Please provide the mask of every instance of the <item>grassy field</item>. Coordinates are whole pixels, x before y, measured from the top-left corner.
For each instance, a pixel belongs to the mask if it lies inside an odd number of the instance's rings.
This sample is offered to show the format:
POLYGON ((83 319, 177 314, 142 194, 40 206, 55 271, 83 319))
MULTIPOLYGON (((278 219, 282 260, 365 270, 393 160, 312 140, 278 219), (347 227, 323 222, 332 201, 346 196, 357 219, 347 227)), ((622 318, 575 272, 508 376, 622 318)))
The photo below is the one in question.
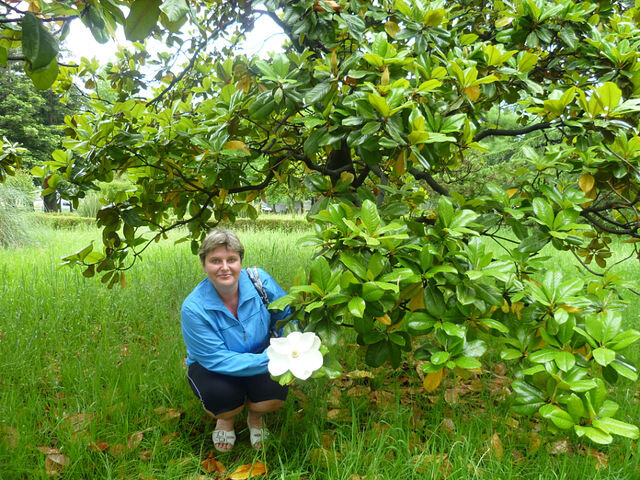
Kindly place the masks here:
MULTIPOLYGON (((595 448, 574 438, 547 433, 534 419, 516 418, 509 413, 508 366, 499 363, 479 377, 456 383, 450 378, 434 395, 425 395, 414 368, 371 371, 345 348, 345 375, 337 381, 312 381, 293 387, 285 408, 267 418, 274 436, 263 453, 250 448, 244 420, 237 422, 238 443, 230 454, 215 454, 227 474, 212 473, 214 462, 206 461, 213 449, 210 437, 213 425, 186 383, 179 313, 181 302, 203 275, 187 244, 155 244, 141 262, 127 276, 129 287, 108 290, 96 279, 85 279, 78 270, 55 268, 61 256, 81 248, 99 235, 92 228, 72 232, 47 230, 39 232, 36 245, 16 250, 0 250, 0 480, 60 478, 77 479, 193 479, 225 477, 239 466, 261 461, 268 466, 267 478, 352 480, 445 478, 460 479, 640 479, 640 464, 637 443, 619 437, 613 446, 595 448)), ((301 232, 245 231, 239 232, 246 249, 245 266, 261 265, 287 289, 297 272, 308 264, 311 252, 295 246, 301 232)), ((637 387, 628 382, 618 385, 615 400, 622 405, 618 418, 633 422, 640 418, 639 397, 637 387)), ((622 275, 638 279, 637 262, 633 267, 621 267, 622 275)), ((635 299, 626 318, 637 319, 640 308, 635 299)))

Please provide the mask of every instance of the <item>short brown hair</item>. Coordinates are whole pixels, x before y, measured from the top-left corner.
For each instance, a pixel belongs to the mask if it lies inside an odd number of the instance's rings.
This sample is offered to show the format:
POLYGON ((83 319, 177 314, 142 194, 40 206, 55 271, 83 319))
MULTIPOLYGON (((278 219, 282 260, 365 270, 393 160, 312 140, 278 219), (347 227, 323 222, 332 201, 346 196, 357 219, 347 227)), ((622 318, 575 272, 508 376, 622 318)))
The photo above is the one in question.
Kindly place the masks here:
POLYGON ((229 249, 237 252, 242 260, 244 255, 244 247, 234 232, 230 230, 220 229, 213 229, 203 241, 198 252, 201 261, 204 265, 208 253, 220 246, 225 246, 229 249))

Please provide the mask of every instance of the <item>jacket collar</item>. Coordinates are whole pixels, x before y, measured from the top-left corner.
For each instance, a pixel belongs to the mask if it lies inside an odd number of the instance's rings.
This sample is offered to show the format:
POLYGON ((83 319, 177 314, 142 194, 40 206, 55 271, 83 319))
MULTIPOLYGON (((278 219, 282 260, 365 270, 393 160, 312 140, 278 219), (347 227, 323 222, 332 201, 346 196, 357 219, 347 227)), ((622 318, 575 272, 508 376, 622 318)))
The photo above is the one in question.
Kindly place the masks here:
MULTIPOLYGON (((206 277, 200 284, 199 289, 199 301, 204 308, 210 310, 227 310, 211 281, 206 277)), ((259 296, 257 291, 246 271, 243 267, 238 281, 239 293, 239 307, 247 301, 259 296)))

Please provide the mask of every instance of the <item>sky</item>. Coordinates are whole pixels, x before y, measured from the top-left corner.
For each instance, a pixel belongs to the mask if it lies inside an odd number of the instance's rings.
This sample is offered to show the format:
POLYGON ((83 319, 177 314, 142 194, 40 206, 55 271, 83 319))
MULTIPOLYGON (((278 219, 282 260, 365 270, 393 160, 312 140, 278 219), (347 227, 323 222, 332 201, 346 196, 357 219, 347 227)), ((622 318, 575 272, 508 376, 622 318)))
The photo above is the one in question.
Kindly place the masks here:
MULTIPOLYGON (((79 19, 72 22, 70 32, 64 43, 66 48, 72 52, 65 60, 69 61, 79 61, 80 57, 95 58, 102 64, 114 59, 118 44, 127 46, 128 42, 121 27, 116 32, 116 40, 111 40, 105 44, 101 44, 96 41, 88 28, 79 19)), ((266 58, 268 52, 278 51, 284 39, 284 35, 279 27, 270 19, 263 15, 256 23, 253 31, 249 35, 242 52, 249 56, 255 54, 266 58)))

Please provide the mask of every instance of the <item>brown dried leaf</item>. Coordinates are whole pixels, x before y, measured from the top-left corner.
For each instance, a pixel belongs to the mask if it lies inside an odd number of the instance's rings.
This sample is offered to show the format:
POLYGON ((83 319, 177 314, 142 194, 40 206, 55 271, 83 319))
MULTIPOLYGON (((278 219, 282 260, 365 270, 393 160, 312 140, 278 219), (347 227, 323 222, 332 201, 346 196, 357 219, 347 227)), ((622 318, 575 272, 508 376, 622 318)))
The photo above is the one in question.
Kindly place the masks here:
POLYGON ((58 454, 59 452, 58 448, 54 448, 46 446, 39 446, 35 448, 42 453, 46 455, 54 454, 58 454))
POLYGON ((127 449, 129 450, 133 450, 138 447, 142 440, 143 440, 144 434, 145 433, 151 430, 151 428, 148 428, 137 432, 135 432, 129 436, 127 444, 127 449))
POLYGON ((557 455, 566 454, 573 455, 573 448, 570 443, 569 439, 563 439, 559 440, 548 446, 548 453, 551 455, 557 455))
POLYGON ((119 444, 114 444, 109 447, 108 449, 108 453, 116 457, 120 456, 126 453, 127 449, 124 444, 118 443, 119 444))
POLYGON ((149 449, 145 449, 138 452, 138 458, 141 460, 146 462, 150 460, 153 450, 149 449))
POLYGON ((47 476, 56 476, 62 473, 65 467, 67 467, 70 463, 69 457, 63 454, 56 453, 54 454, 49 454, 45 461, 45 469, 47 476))
POLYGON ((227 477, 227 479, 232 480, 245 480, 254 477, 258 476, 263 475, 267 472, 267 467, 264 463, 260 462, 255 462, 253 463, 239 466, 234 472, 227 477))
POLYGON ((371 388, 369 386, 363 385, 356 385, 352 387, 346 392, 346 393, 348 397, 355 398, 359 398, 364 396, 368 396, 371 392, 371 388))
POLYGON ((499 462, 503 459, 504 451, 503 444, 498 434, 499 433, 494 433, 490 440, 491 453, 499 462))
POLYGON ((597 450, 590 447, 582 447, 579 451, 582 455, 594 458, 594 465, 597 471, 603 468, 607 468, 609 465, 609 455, 597 450))
POLYGON ((94 442, 93 441, 89 443, 89 448, 94 451, 102 451, 106 450, 109 446, 110 445, 106 442, 102 441, 94 442))
POLYGON ((448 453, 444 453, 440 454, 425 454, 417 455, 412 458, 412 463, 417 473, 428 474, 432 472, 434 466, 438 466, 439 471, 445 475, 449 475, 452 471, 453 467, 448 459, 448 453))
POLYGON ((445 391, 444 398, 446 403, 450 405, 456 405, 458 402, 458 389, 456 388, 450 388, 445 391))
POLYGON ((222 463, 216 460, 214 452, 211 452, 206 459, 201 462, 201 465, 204 470, 209 473, 218 473, 222 475, 226 474, 226 469, 222 463))
POLYGON ((16 448, 20 435, 18 431, 14 428, 10 426, 6 425, 2 425, 0 428, 0 440, 11 448, 16 448))
POLYGON ((154 409, 155 414, 161 415, 160 423, 164 423, 170 420, 180 418, 181 412, 175 409, 162 406, 163 407, 158 407, 154 409))
POLYGON ((88 425, 93 419, 95 415, 90 413, 80 413, 75 415, 64 418, 63 422, 70 426, 73 432, 79 432, 86 429, 88 425))
POLYGON ((347 422, 351 420, 351 416, 348 410, 341 408, 337 408, 335 409, 330 409, 327 413, 327 419, 331 421, 340 422, 347 422))
POLYGON ((455 435, 456 431, 456 426, 452 419, 448 418, 444 418, 441 423, 442 428, 447 434, 451 436, 455 435))
POLYGON ((163 436, 161 439, 161 444, 166 445, 171 444, 175 438, 179 435, 178 432, 173 432, 163 436))

